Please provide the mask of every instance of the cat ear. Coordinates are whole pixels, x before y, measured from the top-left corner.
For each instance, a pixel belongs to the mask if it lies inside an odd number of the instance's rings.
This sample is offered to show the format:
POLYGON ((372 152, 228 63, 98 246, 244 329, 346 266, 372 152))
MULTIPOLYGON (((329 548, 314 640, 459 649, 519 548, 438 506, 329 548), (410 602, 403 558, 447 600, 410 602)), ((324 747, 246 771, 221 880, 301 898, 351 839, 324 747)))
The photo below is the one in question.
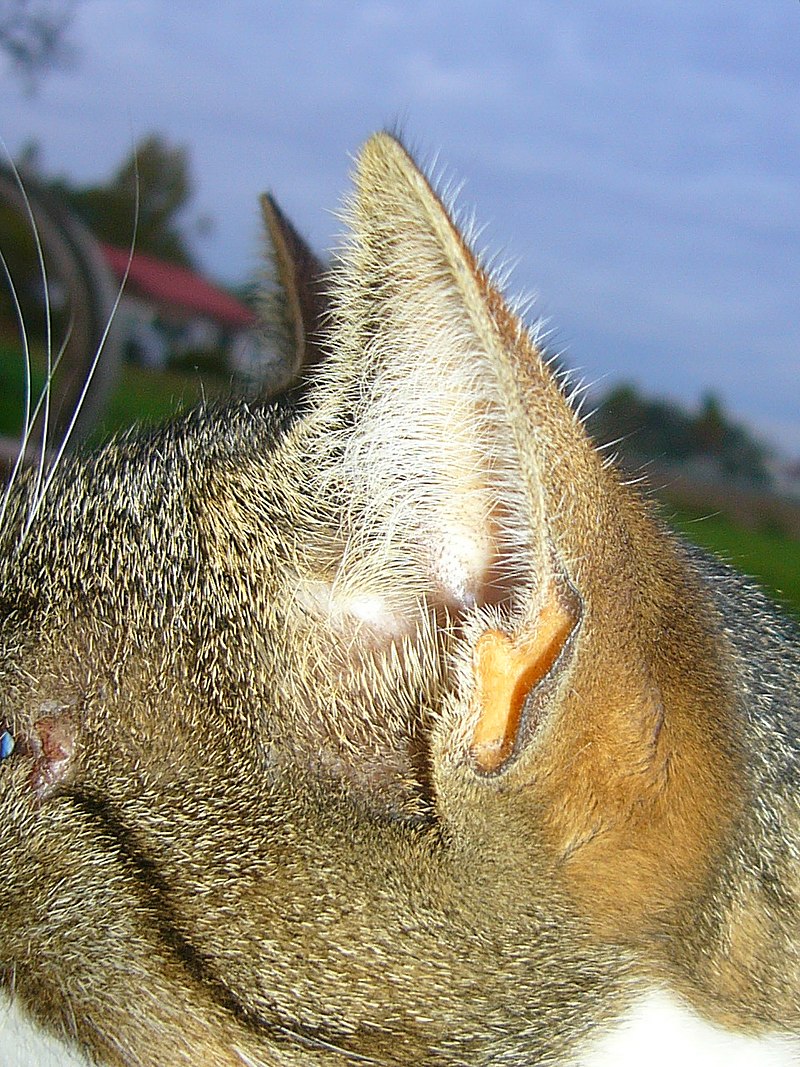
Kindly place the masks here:
POLYGON ((641 500, 602 462, 528 334, 475 258, 433 190, 401 145, 386 134, 370 139, 359 160, 350 217, 352 236, 335 271, 331 360, 325 369, 307 461, 326 500, 342 500, 342 520, 329 546, 329 568, 316 590, 330 622, 372 641, 412 641, 420 614, 446 612, 449 683, 436 694, 429 760, 439 811, 470 834, 536 833, 591 908, 621 924, 676 902, 707 875, 714 839, 731 811, 726 784, 737 772, 717 723, 727 684, 713 637, 713 619, 684 559, 641 500))
POLYGON ((465 746, 480 773, 496 773, 523 748, 539 712, 530 694, 546 690, 565 665, 581 619, 581 600, 562 557, 547 469, 554 461, 548 447, 544 463, 538 439, 547 420, 558 422, 561 439, 579 451, 589 451, 586 439, 524 328, 510 312, 422 173, 396 139, 380 134, 367 143, 358 162, 355 195, 349 208, 351 239, 334 271, 330 361, 319 389, 318 432, 309 445, 308 468, 314 470, 320 497, 347 500, 338 546, 330 545, 331 570, 300 583, 302 600, 345 631, 355 627, 378 643, 409 637, 431 613, 462 631, 475 662, 471 684, 477 702, 465 746))
POLYGON ((324 463, 324 447, 314 441, 316 465, 335 482, 344 479, 353 520, 346 533, 347 561, 338 574, 339 603, 368 604, 376 611, 375 626, 390 632, 404 633, 422 600, 458 615, 483 606, 503 604, 522 612, 548 587, 551 555, 542 514, 542 488, 527 443, 532 431, 519 376, 508 352, 508 334, 538 361, 525 332, 507 311, 427 181, 400 144, 387 134, 369 140, 358 162, 355 195, 349 207, 350 240, 333 272, 331 358, 321 395, 320 419, 330 444, 330 463, 324 463))
POLYGON ((278 349, 278 355, 285 370, 279 387, 301 383, 324 357, 321 341, 327 309, 327 298, 325 294, 325 267, 283 213, 271 195, 265 193, 261 199, 261 209, 267 237, 270 285, 266 287, 261 300, 261 316, 268 342, 278 349))

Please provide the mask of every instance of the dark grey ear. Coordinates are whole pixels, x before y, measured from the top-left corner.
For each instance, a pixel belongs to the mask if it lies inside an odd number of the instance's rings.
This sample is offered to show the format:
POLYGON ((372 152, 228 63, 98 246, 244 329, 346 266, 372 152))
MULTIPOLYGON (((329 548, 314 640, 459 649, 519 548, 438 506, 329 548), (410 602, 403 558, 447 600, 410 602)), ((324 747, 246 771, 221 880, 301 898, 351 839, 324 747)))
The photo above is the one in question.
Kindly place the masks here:
POLYGON ((282 212, 271 195, 265 193, 260 200, 269 247, 268 254, 271 267, 271 283, 262 299, 262 318, 268 344, 277 351, 286 372, 277 387, 283 388, 301 384, 311 369, 321 361, 324 353, 321 342, 322 329, 327 315, 327 299, 325 289, 326 268, 282 212))

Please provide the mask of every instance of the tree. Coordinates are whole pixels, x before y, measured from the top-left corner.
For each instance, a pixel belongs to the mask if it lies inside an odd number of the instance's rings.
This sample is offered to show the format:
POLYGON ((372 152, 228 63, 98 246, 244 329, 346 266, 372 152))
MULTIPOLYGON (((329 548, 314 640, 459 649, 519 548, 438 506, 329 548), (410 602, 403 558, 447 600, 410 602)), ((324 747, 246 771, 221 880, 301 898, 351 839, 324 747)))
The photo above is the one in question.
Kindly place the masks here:
POLYGON ((623 384, 612 389, 601 399, 589 423, 592 434, 602 443, 616 441, 618 450, 624 462, 635 468, 649 460, 677 463, 700 459, 713 461, 722 476, 739 482, 765 484, 769 481, 767 462, 768 450, 743 427, 730 421, 719 400, 714 394, 705 394, 697 413, 691 413, 669 401, 644 398, 633 385, 623 384))
MULTIPOLYGON (((19 172, 0 162, 0 234, 3 246, 5 284, 0 286, 0 333, 8 337, 8 330, 25 335, 26 345, 36 338, 30 375, 43 381, 56 356, 59 366, 51 383, 49 411, 39 410, 38 427, 31 438, 36 445, 48 447, 61 440, 71 422, 79 397, 83 397, 75 426, 76 439, 92 426, 112 386, 120 356, 119 334, 113 328, 108 332, 116 291, 115 282, 91 238, 60 199, 28 173, 21 184, 19 172), (94 355, 102 347, 103 356, 90 378, 89 371, 94 355)), ((20 402, 18 412, 21 417, 24 404, 20 402)))
POLYGON ((720 456, 725 448, 726 439, 730 432, 730 428, 719 399, 712 393, 707 393, 702 397, 700 411, 693 421, 693 432, 697 452, 720 456))
MULTIPOLYGON (((33 210, 46 261, 52 330, 48 330, 43 280, 36 245, 18 173, 0 163, 0 232, 8 272, 13 280, 14 293, 0 281, 0 333, 5 325, 17 329, 17 300, 27 336, 41 338, 52 332, 54 350, 68 337, 53 391, 56 395, 55 440, 69 418, 86 376, 86 361, 94 354, 108 322, 115 290, 95 246, 75 220, 77 215, 96 238, 127 249, 135 236, 135 248, 184 265, 191 265, 191 256, 178 219, 191 194, 187 149, 171 145, 157 134, 143 139, 107 183, 78 187, 66 179, 48 179, 41 174, 37 146, 30 142, 17 166, 33 210), (134 233, 138 187, 139 221, 134 233)), ((86 426, 102 402, 105 377, 96 374, 96 404, 86 407, 86 426)), ((111 375, 116 362, 109 353, 117 335, 112 329, 100 370, 111 375)))
POLYGON ((642 396, 633 385, 623 384, 613 389, 601 400, 590 423, 593 434, 603 443, 617 440, 619 451, 624 455, 634 457, 684 459, 693 451, 690 417, 676 405, 642 396))
POLYGON ((76 0, 0 0, 0 48, 10 59, 13 65, 26 81, 29 88, 33 88, 37 77, 44 72, 67 62, 73 57, 68 41, 68 31, 74 15, 76 0))
POLYGON ((708 393, 703 397, 699 413, 693 421, 692 429, 698 453, 715 457, 725 475, 738 481, 746 481, 763 484, 769 481, 767 465, 768 450, 750 435, 744 427, 730 421, 716 395, 708 393))
POLYGON ((136 249, 184 266, 193 266, 193 258, 181 226, 180 216, 192 196, 189 157, 186 147, 171 144, 159 134, 150 134, 140 141, 108 183, 76 188, 62 178, 52 184, 99 239, 120 247, 128 247, 134 237, 136 249), (137 188, 138 192, 138 221, 134 236, 134 225, 137 214, 137 188))

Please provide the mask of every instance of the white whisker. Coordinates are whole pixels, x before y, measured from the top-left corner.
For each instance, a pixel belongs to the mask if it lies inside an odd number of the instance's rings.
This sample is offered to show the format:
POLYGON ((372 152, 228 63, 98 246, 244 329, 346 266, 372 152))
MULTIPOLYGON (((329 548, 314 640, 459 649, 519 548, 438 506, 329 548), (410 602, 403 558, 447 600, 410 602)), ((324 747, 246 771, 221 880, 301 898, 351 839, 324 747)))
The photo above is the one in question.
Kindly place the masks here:
POLYGON ((0 249, 0 260, 9 288, 19 328, 24 357, 25 385, 25 396, 24 419, 21 434, 21 443, 14 466, 0 504, 0 531, 2 529, 9 498, 13 484, 24 461, 26 447, 30 432, 31 420, 30 412, 31 400, 31 366, 30 349, 22 311, 17 290, 10 272, 6 258, 0 249))
MULTIPOLYGON (((53 337, 52 308, 47 270, 41 238, 32 206, 19 171, 13 159, 5 148, 6 154, 24 205, 35 247, 45 306, 45 352, 46 366, 45 382, 41 396, 44 408, 41 450, 33 495, 33 501, 37 499, 43 475, 49 428, 53 337)), ((29 429, 26 425, 26 438, 29 429)))
MULTIPOLYGON (((34 430, 35 424, 48 395, 50 394, 53 380, 54 379, 71 338, 75 318, 71 318, 64 337, 56 357, 52 362, 50 369, 36 403, 28 419, 26 415, 26 426, 22 440, 19 463, 22 462, 34 430)), ((0 520, 0 529, 2 525, 0 520)))
POLYGON ((71 437, 87 396, 106 344, 127 283, 133 259, 138 228, 140 203, 138 172, 137 167, 136 178, 133 231, 125 270, 118 286, 115 298, 105 326, 68 425, 53 460, 48 466, 43 483, 38 486, 22 532, 21 543, 25 540, 52 482, 71 437))
MULTIPOLYGON (((49 447, 54 380, 73 334, 75 315, 74 308, 63 340, 54 358, 54 337, 53 310, 43 240, 34 212, 32 201, 26 192, 21 174, 6 149, 6 153, 24 208, 34 243, 43 292, 45 315, 45 380, 35 404, 32 395, 32 356, 19 293, 14 283, 7 260, 0 250, 0 265, 7 281, 18 325, 23 353, 25 378, 24 413, 19 449, 0 503, 0 532, 4 525, 12 492, 31 448, 31 439, 40 416, 42 423, 40 451, 35 461, 36 470, 17 549, 22 547, 44 501, 72 437, 105 349, 129 277, 137 238, 140 210, 140 188, 137 162, 133 227, 127 262, 105 325, 65 432, 53 455, 49 447)), ((0 138, 0 146, 6 148, 0 138)))

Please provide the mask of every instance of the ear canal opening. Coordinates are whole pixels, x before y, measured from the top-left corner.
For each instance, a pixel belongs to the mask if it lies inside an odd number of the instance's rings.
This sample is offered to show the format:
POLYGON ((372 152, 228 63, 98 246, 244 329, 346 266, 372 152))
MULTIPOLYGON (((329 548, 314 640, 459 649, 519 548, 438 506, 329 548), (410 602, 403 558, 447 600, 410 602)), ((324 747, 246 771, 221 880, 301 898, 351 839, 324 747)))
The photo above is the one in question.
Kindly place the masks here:
POLYGON ((477 771, 487 775, 502 770, 519 747, 523 734, 534 729, 534 696, 545 687, 557 665, 562 664, 581 618, 580 603, 572 588, 567 592, 551 580, 533 626, 526 625, 521 633, 511 636, 497 629, 486 630, 476 641, 474 653, 475 699, 480 710, 469 747, 477 771))

